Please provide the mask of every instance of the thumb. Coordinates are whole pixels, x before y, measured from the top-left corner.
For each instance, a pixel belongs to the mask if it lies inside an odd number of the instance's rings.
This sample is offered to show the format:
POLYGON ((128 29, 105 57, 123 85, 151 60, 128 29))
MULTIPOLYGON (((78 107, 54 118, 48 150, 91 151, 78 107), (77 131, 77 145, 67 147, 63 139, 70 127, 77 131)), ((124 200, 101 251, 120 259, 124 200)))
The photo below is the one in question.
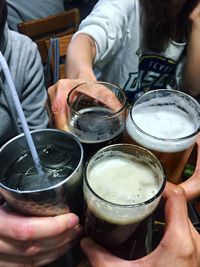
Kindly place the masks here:
POLYGON ((46 105, 52 126, 58 129, 66 131, 70 131, 69 130, 67 123, 67 116, 68 112, 67 105, 67 97, 70 90, 67 80, 60 80, 55 84, 48 88, 48 100, 46 104, 46 105))
POLYGON ((61 106, 60 107, 60 108, 56 110, 57 109, 53 109, 53 114, 52 112, 51 117, 53 124, 54 128, 65 131, 69 132, 70 131, 68 126, 67 117, 67 107, 61 106))
MULTIPOLYGON (((175 243, 176 244, 184 244, 184 247, 182 248, 182 252, 187 248, 191 247, 193 241, 191 235, 191 231, 189 225, 188 213, 187 208, 187 204, 184 190, 179 186, 170 184, 171 183, 167 183, 164 194, 165 200, 166 198, 165 211, 165 216, 166 226, 165 233, 161 242, 162 245, 164 245, 165 249, 168 248, 173 247, 175 243)), ((174 252, 180 250, 180 246, 175 246, 174 248, 174 252)))
POLYGON ((122 267, 120 266, 127 267, 131 267, 131 263, 128 261, 124 260, 112 255, 112 254, 105 249, 99 246, 90 239, 89 238, 85 238, 81 240, 81 247, 84 252, 88 258, 92 267, 100 267, 98 266, 105 267, 122 267))

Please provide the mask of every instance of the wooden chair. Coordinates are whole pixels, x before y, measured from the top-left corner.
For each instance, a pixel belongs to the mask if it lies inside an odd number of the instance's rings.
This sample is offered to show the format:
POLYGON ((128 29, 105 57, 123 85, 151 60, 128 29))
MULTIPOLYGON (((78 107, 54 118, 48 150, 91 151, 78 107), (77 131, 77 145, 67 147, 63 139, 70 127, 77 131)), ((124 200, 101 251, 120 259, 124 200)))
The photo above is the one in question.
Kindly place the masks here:
MULTIPOLYGON (((66 73, 65 69, 65 65, 66 51, 69 44, 71 40, 72 36, 72 34, 71 34, 63 36, 59 37, 58 36, 59 44, 59 79, 62 79, 66 77, 65 73, 66 73)), ((53 80, 52 77, 55 70, 54 67, 54 53, 55 51, 53 49, 52 54, 52 55, 50 63, 50 67, 51 81, 53 80)), ((47 51, 50 49, 50 40, 46 40, 45 43, 47 51)))
POLYGON ((74 8, 58 14, 57 14, 53 16, 48 16, 48 17, 30 21, 25 22, 18 24, 18 28, 19 32, 30 37, 31 39, 37 43, 39 52, 40 52, 43 64, 45 64, 47 60, 47 51, 45 43, 46 40, 48 40, 53 37, 58 37, 66 35, 71 34, 77 31, 80 21, 80 11, 78 8, 74 8))

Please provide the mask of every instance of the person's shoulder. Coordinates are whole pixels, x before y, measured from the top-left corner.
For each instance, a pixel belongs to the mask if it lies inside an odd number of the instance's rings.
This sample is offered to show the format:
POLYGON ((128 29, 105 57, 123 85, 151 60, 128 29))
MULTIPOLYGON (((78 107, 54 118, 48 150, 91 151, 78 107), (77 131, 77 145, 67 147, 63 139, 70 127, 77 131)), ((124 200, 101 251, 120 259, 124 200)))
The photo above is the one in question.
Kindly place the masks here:
POLYGON ((139 0, 128 0, 124 1, 118 0, 109 0, 111 1, 103 0, 99 0, 96 4, 92 10, 88 15, 82 22, 89 21, 90 21, 90 23, 94 24, 94 20, 99 17, 101 17, 101 19, 108 18, 110 18, 110 21, 118 19, 120 20, 120 18, 118 16, 128 17, 126 16, 133 16, 136 11, 138 8, 139 4, 139 0))
POLYGON ((37 49, 36 43, 35 43, 27 36, 22 34, 15 31, 9 30, 10 39, 12 44, 17 48, 18 47, 26 47, 26 50, 31 49, 37 49))
POLYGON ((118 0, 109 0, 111 1, 103 0, 99 0, 96 4, 96 6, 100 6, 109 5, 109 4, 113 6, 113 7, 117 6, 121 6, 122 10, 124 7, 128 7, 131 8, 135 6, 135 5, 139 5, 139 0, 128 0, 124 1, 118 0))
POLYGON ((9 52, 9 56, 10 62, 16 61, 17 59, 18 63, 19 64, 23 64, 21 65, 27 66, 34 63, 35 64, 39 64, 41 63, 41 59, 37 48, 37 44, 33 42, 30 38, 17 32, 9 30, 8 33, 8 42, 6 48, 8 54, 9 52))

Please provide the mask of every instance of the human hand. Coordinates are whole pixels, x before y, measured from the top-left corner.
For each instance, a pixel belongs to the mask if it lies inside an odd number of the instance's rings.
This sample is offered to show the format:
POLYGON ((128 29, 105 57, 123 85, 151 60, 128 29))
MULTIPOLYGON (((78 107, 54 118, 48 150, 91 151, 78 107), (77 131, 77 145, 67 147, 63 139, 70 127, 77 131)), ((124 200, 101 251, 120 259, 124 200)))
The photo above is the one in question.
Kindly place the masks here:
POLYGON ((200 134, 198 134, 196 142, 196 148, 195 152, 197 153, 197 158, 196 162, 191 162, 194 164, 195 168, 195 170, 192 176, 180 184, 179 184, 185 191, 186 196, 188 200, 191 200, 200 197, 200 181, 199 183, 200 175, 200 134))
POLYGON ((47 108, 49 115, 51 124, 56 128, 61 130, 68 131, 69 131, 68 125, 67 122, 67 97, 72 88, 73 88, 79 84, 83 83, 85 81, 76 79, 75 80, 65 79, 61 79, 54 85, 48 88, 48 97, 47 108))
POLYGON ((198 0, 196 1, 192 4, 192 6, 191 10, 192 10, 189 15, 189 19, 192 23, 192 26, 195 26, 195 28, 200 29, 200 1, 198 0))
POLYGON ((0 267, 5 267, 43 266, 53 261, 63 255, 65 251, 72 247, 77 238, 80 236, 81 230, 78 217, 74 214, 70 213, 53 217, 27 217, 17 214, 10 210, 7 205, 0 206, 0 267))
POLYGON ((91 263, 92 267, 162 267, 174 266, 179 267, 196 267, 200 266, 200 237, 198 233, 192 225, 188 217, 186 200, 184 191, 181 187, 167 183, 164 193, 164 197, 166 200, 165 206, 166 228, 165 233, 158 247, 150 254, 140 259, 132 261, 124 260, 114 256, 106 250, 96 244, 91 240, 86 238, 81 241, 81 247, 91 263))
MULTIPOLYGON (((68 109, 67 102, 67 97, 70 91, 75 87, 80 84, 86 83, 87 82, 79 79, 75 80, 66 79, 62 79, 48 89, 48 96, 49 96, 47 108, 49 112, 50 120, 53 126, 58 129, 66 131, 69 131, 67 120, 68 109)), ((77 93, 81 93, 85 95, 90 98, 96 99, 107 107, 111 107, 115 110, 119 110, 122 106, 120 102, 116 97, 112 91, 107 89, 106 86, 99 84, 94 91, 92 86, 88 87, 86 91, 84 87, 78 88, 77 93)))

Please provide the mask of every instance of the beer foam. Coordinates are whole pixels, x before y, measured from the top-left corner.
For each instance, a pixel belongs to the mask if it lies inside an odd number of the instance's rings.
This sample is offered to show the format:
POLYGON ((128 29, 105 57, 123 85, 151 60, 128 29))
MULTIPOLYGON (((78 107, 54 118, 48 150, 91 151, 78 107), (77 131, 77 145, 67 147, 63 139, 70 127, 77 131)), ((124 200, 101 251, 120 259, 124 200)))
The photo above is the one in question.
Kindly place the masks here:
POLYGON ((184 150, 190 147, 195 141, 195 137, 191 137, 183 139, 180 139, 188 136, 193 134, 196 130, 196 126, 192 118, 185 112, 178 107, 160 106, 150 106, 142 109, 137 107, 132 109, 130 112, 132 112, 132 117, 136 125, 143 131, 151 136, 146 135, 137 129, 133 122, 129 113, 126 124, 126 129, 130 137, 134 140, 139 144, 147 148, 158 151, 163 152, 176 152, 184 150), (167 139, 178 139, 173 142, 167 139), (163 139, 163 140, 156 139, 158 138, 163 139))
POLYGON ((130 159, 119 157, 114 156, 105 160, 103 160, 92 168, 88 176, 88 181, 91 187, 98 195, 104 199, 113 203, 120 204, 129 205, 144 202, 152 197, 158 190, 158 183, 155 178, 153 170, 141 162, 134 162, 130 159))
POLYGON ((112 156, 98 160, 87 173, 88 181, 89 185, 97 195, 109 203, 103 202, 91 194, 85 188, 84 193, 89 208, 98 216, 103 219, 113 223, 126 224, 139 222, 152 213, 158 202, 159 198, 152 203, 139 206, 129 207, 111 205, 109 202, 121 205, 126 205, 141 204, 155 196, 161 187, 160 182, 154 170, 148 165, 138 159, 128 158, 124 156, 116 156, 112 155, 112 156))

